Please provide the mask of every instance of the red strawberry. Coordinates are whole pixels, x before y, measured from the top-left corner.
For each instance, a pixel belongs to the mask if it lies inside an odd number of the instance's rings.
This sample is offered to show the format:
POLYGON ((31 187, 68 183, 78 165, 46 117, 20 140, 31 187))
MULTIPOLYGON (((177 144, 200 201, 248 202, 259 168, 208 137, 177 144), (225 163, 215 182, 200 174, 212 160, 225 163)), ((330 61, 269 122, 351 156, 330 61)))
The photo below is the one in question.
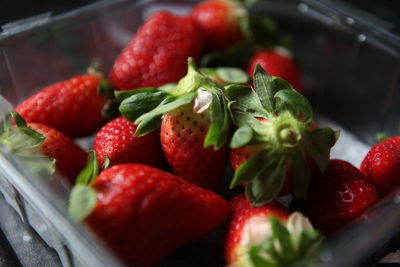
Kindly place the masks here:
POLYGON ((269 202, 279 195, 292 193, 298 198, 306 198, 310 176, 314 172, 322 172, 326 167, 329 160, 330 149, 336 143, 337 133, 329 128, 317 128, 313 121, 313 114, 311 105, 305 97, 297 92, 283 79, 271 76, 258 64, 253 79, 255 90, 248 86, 235 86, 227 87, 227 93, 230 100, 230 107, 234 124, 238 127, 231 140, 231 163, 235 171, 230 187, 242 184, 246 185, 246 194, 254 205, 262 205, 269 202))
POLYGON ((98 75, 88 74, 86 75, 79 75, 67 80, 53 84, 41 90, 27 99, 18 106, 15 110, 28 122, 35 122, 47 125, 55 129, 72 138, 90 135, 104 124, 104 120, 102 116, 102 110, 107 98, 98 95, 98 90, 101 79, 98 75))
POLYGON ((12 112, 4 117, 4 127, 0 137, 0 143, 4 144, 17 156, 21 156, 21 161, 26 163, 31 170, 40 176, 46 176, 51 174, 54 170, 54 159, 57 172, 67 177, 73 184, 79 173, 85 166, 87 159, 87 154, 68 137, 56 130, 43 124, 37 123, 27 123, 17 112, 12 112), (11 115, 14 120, 16 125, 12 126, 11 115))
POLYGON ((242 7, 238 1, 232 0, 206 0, 196 5, 192 11, 191 15, 200 26, 204 33, 207 40, 207 45, 213 49, 223 50, 239 42, 243 37, 239 22, 242 17, 246 16, 246 10, 242 7))
POLYGON ((192 57, 196 59, 200 57, 203 50, 204 42, 201 31, 195 22, 191 17, 184 17, 172 14, 163 10, 152 15, 139 29, 125 49, 121 53, 115 62, 110 74, 110 79, 115 86, 120 90, 127 90, 150 86, 157 87, 167 83, 176 82, 185 75, 187 68, 187 58, 192 57))
POLYGON ((391 137, 373 146, 367 154, 363 160, 361 164, 360 169, 364 174, 369 182, 375 185, 377 189, 380 196, 382 197, 388 194, 394 189, 400 185, 400 137, 391 137))
POLYGON ((192 111, 192 105, 188 104, 170 113, 165 115, 162 121, 160 140, 162 145, 162 149, 167 161, 171 167, 173 173, 182 177, 195 184, 199 185, 208 189, 215 190, 219 183, 223 175, 225 169, 228 153, 227 147, 225 146, 218 150, 214 150, 212 147, 204 148, 203 143, 210 125, 210 116, 208 112, 197 114, 192 111))
POLYGON ((103 171, 97 178, 90 188, 79 186, 75 187, 71 199, 70 212, 79 201, 79 194, 86 194, 95 201, 85 213, 90 212, 86 221, 96 234, 128 264, 134 266, 148 266, 157 262, 167 254, 188 241, 199 237, 209 232, 223 223, 227 217, 229 209, 225 200, 212 192, 205 190, 184 180, 179 177, 149 166, 138 164, 122 164, 111 167, 103 171))
POLYGON ((231 216, 229 221, 225 243, 225 255, 226 263, 232 266, 244 266, 248 267, 259 266, 289 266, 311 252, 321 240, 320 236, 314 231, 308 219, 298 213, 289 214, 288 210, 277 201, 273 201, 265 205, 258 207, 253 207, 242 193, 232 199, 229 204, 231 209, 231 216), (306 239, 312 241, 306 246, 300 248, 299 244, 306 239), (281 238, 285 234, 288 238, 283 246, 281 238), (293 253, 293 251, 301 251, 302 249, 304 254, 300 253, 293 253), (269 248, 264 244, 273 244, 269 248), (254 263, 256 258, 260 264, 254 263), (300 237, 302 233, 304 237, 300 237))
POLYGON ((163 87, 159 90, 148 88, 133 91, 132 95, 121 102, 119 109, 124 116, 138 125, 135 136, 141 136, 161 126, 160 139, 163 152, 173 172, 183 178, 208 189, 215 189, 222 178, 228 155, 224 145, 229 135, 230 120, 227 106, 228 102, 223 88, 196 68, 192 59, 189 59, 189 67, 187 75, 179 81, 177 85, 167 90, 163 87))
POLYGON ((137 126, 123 117, 119 117, 107 123, 100 129, 96 135, 93 148, 96 153, 99 164, 101 167, 104 162, 104 157, 106 154, 110 161, 109 166, 117 164, 128 163, 141 163, 153 166, 161 166, 163 162, 162 153, 159 138, 159 131, 155 131, 145 136, 139 137, 135 137, 133 136, 136 131, 137 126))
POLYGON ((329 234, 339 229, 361 214, 367 208, 374 204, 378 199, 378 195, 375 187, 367 181, 365 177, 358 169, 348 162, 341 160, 335 159, 330 161, 329 166, 321 177, 313 179, 311 184, 308 198, 298 202, 298 208, 308 216, 316 228, 327 234, 329 234))
POLYGON ((303 88, 302 75, 300 71, 292 59, 292 56, 290 52, 283 48, 276 48, 269 50, 261 50, 255 53, 250 59, 248 65, 247 71, 250 76, 252 76, 257 64, 260 64, 270 75, 275 76, 282 78, 291 84, 298 92, 303 93, 303 88))
POLYGON ((56 160, 56 168, 59 172, 70 180, 73 185, 79 173, 84 167, 86 163, 87 159, 87 154, 79 147, 68 137, 56 130, 43 124, 37 123, 28 123, 28 127, 34 130, 44 136, 44 141, 40 144, 39 149, 45 157, 46 156, 52 158, 56 160))

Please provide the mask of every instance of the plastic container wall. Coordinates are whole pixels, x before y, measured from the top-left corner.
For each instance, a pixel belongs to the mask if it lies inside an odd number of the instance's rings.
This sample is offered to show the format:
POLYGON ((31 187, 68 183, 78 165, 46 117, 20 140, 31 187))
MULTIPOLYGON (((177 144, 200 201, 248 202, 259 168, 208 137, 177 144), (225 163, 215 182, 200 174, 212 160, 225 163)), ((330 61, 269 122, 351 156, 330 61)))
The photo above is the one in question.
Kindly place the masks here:
MULTIPOLYGON (((300 1, 261 1, 252 11, 268 15, 277 19, 281 29, 291 35, 294 41, 294 54, 302 65, 305 76, 305 93, 312 101, 317 113, 341 126, 364 148, 373 143, 376 131, 383 131, 393 134, 397 131, 399 112, 399 38, 389 33, 390 24, 351 8, 340 2, 304 0, 300 1)), ((158 9, 168 9, 174 12, 186 13, 194 1, 119 1, 104 1, 55 17, 41 16, 32 21, 8 28, 0 34, 0 94, 14 106, 39 89, 51 83, 85 72, 93 59, 97 59, 107 74, 115 58, 147 16, 158 9)), ((2 146, 0 152, 0 173, 1 191, 26 223, 34 228, 44 241, 57 252, 63 266, 118 266, 117 261, 87 233, 85 228, 71 221, 65 210, 67 195, 66 187, 54 181, 50 183, 44 182, 28 173, 2 146)), ((400 216, 392 211, 399 210, 397 198, 393 197, 374 208, 380 215, 353 225, 351 234, 345 233, 331 240, 330 246, 319 257, 319 264, 331 266, 356 266, 361 263, 370 264, 370 260, 397 231, 396 227, 400 222, 400 216), (366 239, 365 234, 376 228, 382 229, 378 235, 371 235, 366 239), (350 254, 349 247, 356 249, 358 255, 350 254)), ((354 149, 351 156, 353 163, 359 162, 366 150, 354 149)), ((90 139, 78 141, 85 147, 90 147, 90 139)), ((344 143, 340 146, 351 148, 351 144, 344 143)))

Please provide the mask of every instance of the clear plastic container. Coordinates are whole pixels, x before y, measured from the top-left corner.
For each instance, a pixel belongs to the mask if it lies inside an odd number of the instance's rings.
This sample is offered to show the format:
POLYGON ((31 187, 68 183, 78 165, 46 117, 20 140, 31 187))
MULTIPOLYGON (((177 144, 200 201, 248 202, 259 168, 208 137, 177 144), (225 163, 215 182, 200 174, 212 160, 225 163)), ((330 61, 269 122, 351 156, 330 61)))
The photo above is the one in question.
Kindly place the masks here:
MULTIPOLYGON (((393 135, 397 129, 400 110, 399 101, 399 74, 400 38, 390 33, 390 24, 338 1, 318 1, 314 0, 290 1, 269 0, 260 2, 253 11, 272 16, 277 20, 282 30, 294 37, 294 53, 301 63, 305 78, 305 94, 310 97, 321 124, 327 124, 342 130, 342 135, 333 151, 332 157, 346 159, 358 166, 374 139, 375 133, 381 130, 393 135)), ((35 91, 51 83, 85 72, 92 59, 97 58, 107 73, 117 55, 130 39, 135 31, 147 16, 156 10, 165 9, 180 13, 186 13, 194 2, 181 0, 157 1, 119 1, 104 1, 53 17, 46 14, 27 20, 7 25, 0 34, 0 95, 15 106, 35 91)), ((63 266, 116 266, 120 264, 113 256, 111 252, 90 234, 90 230, 72 221, 66 212, 67 192, 68 187, 54 179, 46 182, 28 172, 5 148, 0 146, 0 189, 6 200, 20 216, 25 224, 33 228, 45 243, 56 251, 63 266)), ((327 240, 327 246, 318 256, 318 263, 322 266, 365 266, 372 265, 395 245, 400 221, 400 195, 395 194, 376 205, 364 215, 364 219, 354 223, 337 235, 327 240)), ((168 259, 159 266, 221 266, 221 260, 214 264, 184 262, 187 257, 168 259)), ((200 247, 202 241, 196 241, 179 252, 189 254, 190 247, 200 247)), ((0 113, 10 109, 7 103, 0 99, 0 113)), ((90 145, 90 139, 78 140, 87 149, 90 145)), ((220 230, 210 235, 219 237, 223 234, 220 230)))

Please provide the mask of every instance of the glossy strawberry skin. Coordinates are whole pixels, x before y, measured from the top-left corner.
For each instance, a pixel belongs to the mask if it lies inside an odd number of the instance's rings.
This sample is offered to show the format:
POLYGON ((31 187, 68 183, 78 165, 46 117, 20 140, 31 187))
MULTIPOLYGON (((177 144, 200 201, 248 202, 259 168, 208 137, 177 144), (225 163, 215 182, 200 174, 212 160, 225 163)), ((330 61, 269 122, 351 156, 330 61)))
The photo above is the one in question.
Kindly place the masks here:
POLYGON ((130 163, 140 163, 157 167, 161 167, 164 160, 162 154, 159 137, 159 130, 157 130, 141 137, 135 137, 133 136, 136 131, 137 126, 123 117, 119 117, 104 125, 96 134, 93 148, 96 153, 99 164, 101 167, 104 162, 104 155, 107 155, 110 161, 110 166, 117 164, 130 163))
POLYGON ((375 185, 381 197, 385 196, 389 193, 394 189, 400 185, 400 137, 392 137, 381 142, 373 146, 367 154, 360 165, 360 169, 364 174, 368 180, 370 182, 375 185))
POLYGON ((209 116, 207 111, 201 114, 196 114, 191 111, 191 105, 186 105, 170 114, 166 114, 162 120, 160 138, 162 150, 167 161, 171 168, 173 173, 197 185, 214 191, 219 184, 223 176, 228 157, 228 150, 226 146, 216 151, 213 147, 204 148, 203 145, 210 122, 209 116))
POLYGON ((294 206, 301 210, 304 214, 308 216, 310 220, 317 229, 326 234, 330 234, 340 229, 352 220, 357 218, 363 211, 379 200, 376 188, 366 180, 365 176, 361 172, 361 171, 348 162, 342 160, 332 159, 322 177, 314 177, 312 181, 307 199, 299 201, 294 206))
POLYGON ((239 22, 239 18, 235 11, 236 7, 235 6, 234 1, 224 0, 208 0, 200 3, 194 7, 191 14, 192 16, 200 26, 203 31, 205 36, 208 40, 207 45, 212 49, 223 50, 239 42, 243 37, 239 22))
POLYGON ((275 200, 265 205, 258 207, 252 206, 246 198, 244 194, 240 194, 232 198, 229 202, 229 207, 231 212, 227 229, 227 233, 225 243, 225 258, 227 264, 234 264, 238 259, 238 255, 236 251, 240 245, 240 243, 242 240, 243 229, 250 218, 257 216, 273 216, 281 221, 286 221, 289 215, 289 213, 285 207, 275 200))
POLYGON ((43 124, 37 123, 28 123, 28 127, 36 131, 45 137, 45 140, 40 144, 39 148, 43 155, 52 158, 56 159, 56 169, 59 173, 64 175, 73 185, 79 173, 84 167, 86 163, 87 159, 87 154, 68 137, 56 130, 43 124))
POLYGON ((105 122, 101 113, 106 100, 103 96, 97 94, 100 79, 97 75, 87 75, 79 75, 67 80, 53 84, 39 91, 21 103, 15 110, 28 122, 35 122, 47 125, 55 129, 72 138, 86 136, 91 134, 102 126, 105 122))
POLYGON ((128 264, 134 266, 148 266, 158 261, 165 255, 186 242, 205 234, 222 224, 228 215, 229 210, 228 205, 224 199, 213 193, 192 184, 176 176, 149 166, 138 164, 124 164, 111 167, 102 172, 91 186, 97 193, 97 203, 95 209, 87 219, 88 225, 128 264))
POLYGON ((260 64, 270 75, 275 76, 282 78, 291 84, 298 92, 303 93, 303 86, 302 75, 300 71, 293 61, 290 55, 286 55, 286 52, 281 52, 278 50, 273 49, 271 50, 261 50, 257 52, 250 58, 249 63, 247 68, 247 72, 251 78, 252 77, 257 64, 260 64))
POLYGON ((187 58, 190 57, 197 59, 201 56, 204 45, 203 37, 200 29, 191 17, 184 17, 172 14, 165 11, 161 11, 152 15, 139 29, 130 42, 118 57, 113 66, 109 76, 112 83, 120 90, 128 90, 145 87, 157 87, 167 83, 176 82, 186 74, 187 68, 187 58))

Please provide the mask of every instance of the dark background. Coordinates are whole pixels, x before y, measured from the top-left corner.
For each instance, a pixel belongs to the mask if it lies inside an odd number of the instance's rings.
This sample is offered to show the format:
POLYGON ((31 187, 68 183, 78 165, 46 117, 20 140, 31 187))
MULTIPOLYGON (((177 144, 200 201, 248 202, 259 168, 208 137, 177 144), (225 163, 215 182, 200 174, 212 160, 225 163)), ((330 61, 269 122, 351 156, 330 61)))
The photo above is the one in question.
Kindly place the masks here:
MULTIPOLYGON (((17 20, 18 19, 24 18, 38 14, 52 11, 55 15, 85 5, 96 2, 96 0, 43 0, 39 1, 23 0, 0 0, 0 25, 17 20)), ((371 13, 387 21, 392 23, 394 26, 393 32, 400 33, 400 1, 394 0, 344 0, 344 1, 371 13)))
POLYGON ((0 0, 0 25, 17 20, 23 18, 46 12, 53 11, 53 14, 57 14, 80 7, 81 6, 96 2, 95 0, 40 0, 36 1, 26 0, 0 0))

